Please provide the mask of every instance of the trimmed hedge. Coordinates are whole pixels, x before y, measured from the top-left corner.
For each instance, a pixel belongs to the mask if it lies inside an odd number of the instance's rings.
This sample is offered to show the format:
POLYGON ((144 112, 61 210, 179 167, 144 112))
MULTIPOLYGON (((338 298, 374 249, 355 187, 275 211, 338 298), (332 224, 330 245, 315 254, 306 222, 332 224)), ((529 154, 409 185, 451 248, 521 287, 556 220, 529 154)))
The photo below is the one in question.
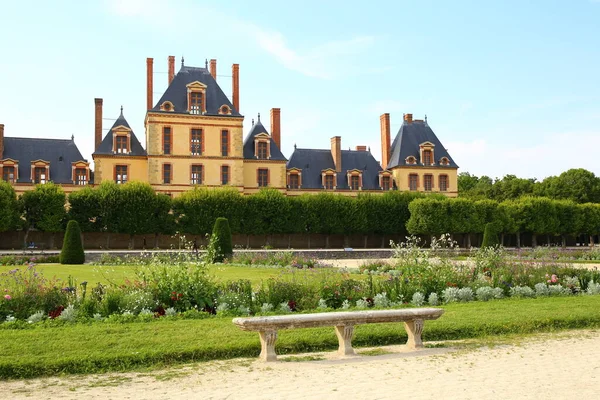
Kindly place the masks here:
POLYGON ((483 248, 490 247, 497 247, 499 244, 498 235, 496 227, 494 223, 486 223, 485 227, 483 239, 481 247, 483 248))
POLYGON ((62 250, 60 254, 60 264, 83 264, 85 261, 85 255, 81 238, 81 233, 78 222, 71 219, 68 223, 63 243, 62 250))
POLYGON ((209 244, 208 255, 210 262, 222 262, 226 259, 231 259, 233 255, 232 237, 231 232, 227 218, 220 217, 216 219, 209 244))

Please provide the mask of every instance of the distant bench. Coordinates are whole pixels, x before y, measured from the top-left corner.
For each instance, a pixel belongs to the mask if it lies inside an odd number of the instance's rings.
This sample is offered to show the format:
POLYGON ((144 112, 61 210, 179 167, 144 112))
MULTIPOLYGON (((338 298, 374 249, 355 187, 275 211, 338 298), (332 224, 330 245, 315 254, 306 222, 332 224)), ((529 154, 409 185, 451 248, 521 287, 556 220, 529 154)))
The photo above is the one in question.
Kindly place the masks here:
POLYGON ((26 248, 24 249, 29 251, 32 253, 36 251, 37 250, 41 250, 42 254, 44 251, 45 247, 45 243, 39 243, 32 242, 28 243, 26 248))
POLYGON ((415 308, 411 309, 338 312, 288 315, 258 317, 234 318, 232 322, 244 331, 259 331, 261 347, 260 359, 264 361, 276 361, 275 345, 278 330, 285 329, 334 326, 339 342, 338 354, 342 356, 349 356, 355 354, 351 343, 355 325, 371 323, 404 322, 408 336, 407 347, 417 349, 423 347, 421 336, 425 320, 437 319, 443 314, 444 310, 436 308, 415 308))

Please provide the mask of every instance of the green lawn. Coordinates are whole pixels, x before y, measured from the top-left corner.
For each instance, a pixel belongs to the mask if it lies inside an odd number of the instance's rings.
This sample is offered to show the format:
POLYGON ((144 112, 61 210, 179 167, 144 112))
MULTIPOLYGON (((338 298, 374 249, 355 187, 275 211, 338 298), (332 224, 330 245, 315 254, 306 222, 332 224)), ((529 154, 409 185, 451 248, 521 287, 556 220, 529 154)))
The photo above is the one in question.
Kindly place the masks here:
MULTIPOLYGON (((23 378, 54 375, 64 373, 92 373, 106 371, 124 371, 149 367, 155 367, 193 361, 239 357, 256 357, 261 350, 257 333, 240 331, 227 317, 212 317, 200 320, 161 319, 150 322, 126 323, 121 324, 101 322, 56 326, 28 326, 24 329, 0 329, 0 341, 2 348, 0 355, 0 379, 23 378)), ((581 328, 600 328, 600 296, 578 296, 519 300, 511 299, 488 302, 474 302, 443 306, 446 312, 438 321, 426 321, 423 337, 425 341, 473 338, 506 334, 522 334, 581 328)), ((333 327, 280 331, 276 349, 280 354, 312 351, 333 350, 338 346, 333 327)), ((406 334, 399 324, 358 325, 353 342, 355 347, 405 343, 406 334)))
MULTIPOLYGON (((67 281, 70 275, 79 283, 86 281, 90 284, 94 285, 99 282, 105 284, 110 281, 118 284, 122 283, 126 278, 135 279, 135 266, 125 265, 110 266, 106 265, 91 265, 87 264, 81 265, 39 264, 35 266, 38 271, 42 272, 45 277, 50 278, 55 277, 62 281, 67 281)), ((242 279, 249 279, 255 285, 259 285, 261 281, 268 278, 277 276, 284 268, 267 268, 229 265, 213 265, 208 268, 210 272, 217 280, 222 281, 242 279)), ((0 266, 0 273, 7 272, 16 268, 28 268, 25 266, 0 266)))

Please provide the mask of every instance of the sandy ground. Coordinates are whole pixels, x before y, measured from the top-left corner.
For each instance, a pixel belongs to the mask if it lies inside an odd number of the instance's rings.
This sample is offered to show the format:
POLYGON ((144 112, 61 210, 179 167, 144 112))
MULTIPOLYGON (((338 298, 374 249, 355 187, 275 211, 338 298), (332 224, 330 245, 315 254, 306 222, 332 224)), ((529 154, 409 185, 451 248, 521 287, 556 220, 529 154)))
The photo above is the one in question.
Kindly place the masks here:
POLYGON ((288 357, 289 362, 263 363, 256 360, 242 359, 201 363, 145 373, 111 374, 0 382, 0 399, 246 399, 517 399, 600 399, 600 331, 576 331, 552 335, 548 334, 501 343, 477 345, 454 344, 455 347, 435 347, 417 351, 407 351, 401 346, 380 347, 367 356, 364 349, 356 349, 364 355, 347 359, 337 359, 330 353, 304 355, 288 357))

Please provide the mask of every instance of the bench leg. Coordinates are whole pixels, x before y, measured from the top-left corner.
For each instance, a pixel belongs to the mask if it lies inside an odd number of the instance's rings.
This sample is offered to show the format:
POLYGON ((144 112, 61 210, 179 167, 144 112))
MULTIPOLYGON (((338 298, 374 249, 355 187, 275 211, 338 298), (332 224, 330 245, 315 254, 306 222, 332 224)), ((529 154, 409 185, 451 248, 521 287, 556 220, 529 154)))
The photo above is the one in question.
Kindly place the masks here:
POLYGON ((352 347, 352 338, 354 330, 354 326, 350 325, 345 326, 341 325, 339 326, 335 326, 335 331, 339 341, 339 345, 338 354, 341 356, 350 356, 355 354, 355 353, 352 347))
POLYGON ((275 345, 277 338, 277 331, 270 330, 272 331, 259 331, 261 346, 261 352, 259 357, 261 360, 266 362, 271 361, 277 361, 277 356, 275 350, 275 345))
POLYGON ((405 326, 408 336, 407 347, 412 349, 416 349, 423 348, 423 343, 421 337, 423 329, 424 323, 423 319, 417 319, 410 321, 404 321, 405 326))

